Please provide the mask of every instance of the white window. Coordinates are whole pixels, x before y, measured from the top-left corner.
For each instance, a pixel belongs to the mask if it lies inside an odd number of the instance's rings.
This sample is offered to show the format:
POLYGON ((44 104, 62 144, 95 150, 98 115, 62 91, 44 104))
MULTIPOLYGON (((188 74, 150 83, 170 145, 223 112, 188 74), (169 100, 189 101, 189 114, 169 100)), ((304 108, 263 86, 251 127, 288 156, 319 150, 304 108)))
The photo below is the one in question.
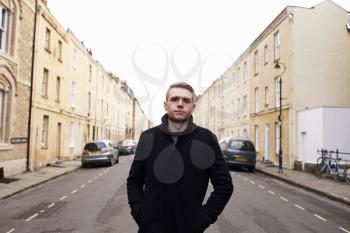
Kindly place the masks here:
POLYGON ((1 51, 5 52, 7 48, 6 47, 7 39, 8 21, 8 15, 9 17, 8 11, 7 9, 0 5, 0 41, 0 51, 1 51))
POLYGON ((264 63, 267 64, 268 62, 268 56, 269 58, 268 49, 268 45, 265 45, 264 50, 264 63))
POLYGON ((75 47, 73 50, 73 59, 72 57, 73 61, 73 65, 72 63, 74 69, 77 69, 77 62, 78 64, 77 60, 78 58, 77 57, 78 53, 77 55, 77 50, 75 47))
POLYGON ((257 86, 255 89, 255 112, 258 113, 259 111, 259 90, 257 86))
POLYGON ((269 97, 268 88, 266 85, 265 90, 265 107, 268 107, 269 103, 269 97))
POLYGON ((91 92, 88 92, 88 114, 90 117, 91 109, 91 92))
POLYGON ((275 80, 275 106, 278 107, 280 106, 280 77, 276 77, 275 80))
POLYGON ((255 145, 256 151, 259 151, 259 126, 257 125, 255 125, 255 145))
POLYGON ((258 74, 259 72, 259 64, 258 55, 258 51, 257 49, 254 53, 254 70, 255 74, 258 74))
POLYGON ((60 102, 60 91, 61 83, 61 79, 58 75, 56 81, 56 101, 59 102, 60 102))
POLYGON ((275 124, 275 147, 276 153, 279 153, 279 148, 280 148, 279 144, 280 136, 280 129, 279 124, 277 121, 275 124))
POLYGON ((237 112, 237 116, 240 117, 240 99, 238 98, 237 112))
POLYGON ((47 148, 48 144, 47 142, 48 140, 48 132, 49 120, 49 116, 45 115, 44 114, 43 119, 42 132, 42 136, 41 141, 42 147, 47 148))
POLYGON ((45 41, 44 48, 49 51, 50 51, 50 43, 51 33, 50 29, 46 28, 45 37, 45 41))
POLYGON ((62 43, 59 39, 58 42, 58 52, 57 57, 61 62, 62 58, 62 43))
POLYGON ((276 32, 274 35, 274 59, 276 60, 280 59, 280 36, 279 32, 276 32))
POLYGON ((247 114, 247 96, 246 94, 243 98, 243 113, 244 115, 247 114))
POLYGON ((74 147, 74 122, 72 122, 70 123, 69 134, 69 147, 72 148, 74 147))
POLYGON ((243 80, 246 81, 248 76, 247 63, 248 62, 244 62, 244 69, 243 80))
POLYGON ((44 68, 42 83, 42 96, 44 97, 48 97, 48 82, 49 74, 49 70, 44 68))
POLYGON ((71 92, 71 107, 75 108, 76 104, 76 82, 74 81, 72 81, 71 92))

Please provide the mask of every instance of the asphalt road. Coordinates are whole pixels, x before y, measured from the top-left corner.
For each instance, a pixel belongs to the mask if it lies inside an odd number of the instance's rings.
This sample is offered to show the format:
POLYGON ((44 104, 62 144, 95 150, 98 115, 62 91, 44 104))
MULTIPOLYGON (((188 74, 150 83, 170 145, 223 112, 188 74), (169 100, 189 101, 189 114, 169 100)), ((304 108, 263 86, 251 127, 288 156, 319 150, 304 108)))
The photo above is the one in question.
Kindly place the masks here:
MULTIPOLYGON (((14 233, 21 232, 45 233, 52 232, 71 233, 75 232, 86 233, 137 233, 137 227, 131 218, 126 193, 126 180, 133 156, 121 156, 120 163, 112 167, 97 167, 85 169, 80 169, 75 172, 59 178, 42 185, 26 191, 4 201, 0 205, 0 233, 14 233)), ((242 170, 233 170, 231 173, 234 181, 235 189, 233 197, 216 223, 208 228, 207 233, 255 233, 266 232, 270 233, 315 232, 319 233, 350 232, 350 208, 298 188, 293 187, 258 173, 252 173, 242 170)))

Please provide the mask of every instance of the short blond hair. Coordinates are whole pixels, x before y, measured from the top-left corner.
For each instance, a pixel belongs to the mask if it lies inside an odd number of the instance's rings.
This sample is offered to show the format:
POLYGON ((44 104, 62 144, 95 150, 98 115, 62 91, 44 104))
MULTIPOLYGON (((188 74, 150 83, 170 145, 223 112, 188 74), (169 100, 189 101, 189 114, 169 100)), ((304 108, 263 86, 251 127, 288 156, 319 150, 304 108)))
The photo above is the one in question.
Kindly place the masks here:
POLYGON ((187 90, 191 92, 193 96, 192 99, 194 102, 195 98, 195 94, 194 90, 192 86, 185 82, 177 82, 172 84, 171 84, 166 93, 166 100, 168 100, 169 95, 169 91, 173 88, 182 88, 187 90))

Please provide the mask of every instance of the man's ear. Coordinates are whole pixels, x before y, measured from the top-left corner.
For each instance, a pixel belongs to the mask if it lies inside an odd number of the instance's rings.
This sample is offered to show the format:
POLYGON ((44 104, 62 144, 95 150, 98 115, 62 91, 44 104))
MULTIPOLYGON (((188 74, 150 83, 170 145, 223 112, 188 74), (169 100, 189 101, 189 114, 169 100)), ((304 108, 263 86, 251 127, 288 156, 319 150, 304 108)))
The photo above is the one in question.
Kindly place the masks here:
POLYGON ((195 103, 192 105, 191 114, 195 111, 196 105, 195 103))

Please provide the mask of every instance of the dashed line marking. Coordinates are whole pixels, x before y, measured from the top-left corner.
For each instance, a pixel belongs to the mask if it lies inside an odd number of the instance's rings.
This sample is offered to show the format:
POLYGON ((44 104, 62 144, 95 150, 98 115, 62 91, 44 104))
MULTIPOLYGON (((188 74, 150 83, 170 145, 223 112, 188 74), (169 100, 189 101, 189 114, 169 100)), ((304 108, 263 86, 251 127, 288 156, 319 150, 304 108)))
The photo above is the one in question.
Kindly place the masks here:
POLYGON ((97 179, 99 177, 95 176, 94 179, 97 179))
POLYGON ((259 185, 259 188, 264 189, 265 187, 261 185, 259 185))
POLYGON ((13 228, 7 232, 5 233, 11 233, 16 229, 13 228))
POLYGON ((99 176, 102 176, 102 173, 99 173, 99 176))
POLYGON ((249 181, 248 180, 245 176, 244 179, 245 181, 249 181))
POLYGON ((342 198, 345 200, 350 200, 348 198, 344 197, 342 198))
POLYGON ((294 206, 302 210, 304 210, 306 209, 296 204, 294 204, 294 206))
POLYGON ((38 212, 43 213, 45 212, 45 210, 41 210, 38 212))
POLYGON ((54 206, 56 204, 54 203, 53 203, 48 206, 46 207, 49 208, 50 208, 54 206))
POLYGON ((93 180, 89 180, 88 183, 91 183, 92 181, 93 180))
POLYGON ((38 213, 35 214, 25 220, 26 222, 30 221, 39 215, 38 213))
POLYGON ((105 169, 103 173, 106 173, 106 171, 105 169))
POLYGON ((67 198, 67 196, 64 196, 60 198, 61 201, 67 198))
POLYGON ((281 196, 280 195, 280 199, 284 200, 284 201, 288 202, 288 199, 285 198, 281 196))
POLYGON ((350 233, 350 231, 347 230, 341 227, 339 227, 339 229, 347 233, 350 233))
POLYGON ((327 220, 316 214, 313 214, 314 216, 324 221, 328 221, 327 220))
POLYGON ((84 184, 80 186, 81 189, 85 187, 87 185, 84 184))
POLYGON ((250 183, 255 184, 255 182, 254 181, 250 181, 250 183))
POLYGON ((275 195, 275 193, 270 190, 268 192, 273 195, 275 195))
POLYGON ((71 192, 73 194, 77 192, 77 189, 76 189, 71 192))

